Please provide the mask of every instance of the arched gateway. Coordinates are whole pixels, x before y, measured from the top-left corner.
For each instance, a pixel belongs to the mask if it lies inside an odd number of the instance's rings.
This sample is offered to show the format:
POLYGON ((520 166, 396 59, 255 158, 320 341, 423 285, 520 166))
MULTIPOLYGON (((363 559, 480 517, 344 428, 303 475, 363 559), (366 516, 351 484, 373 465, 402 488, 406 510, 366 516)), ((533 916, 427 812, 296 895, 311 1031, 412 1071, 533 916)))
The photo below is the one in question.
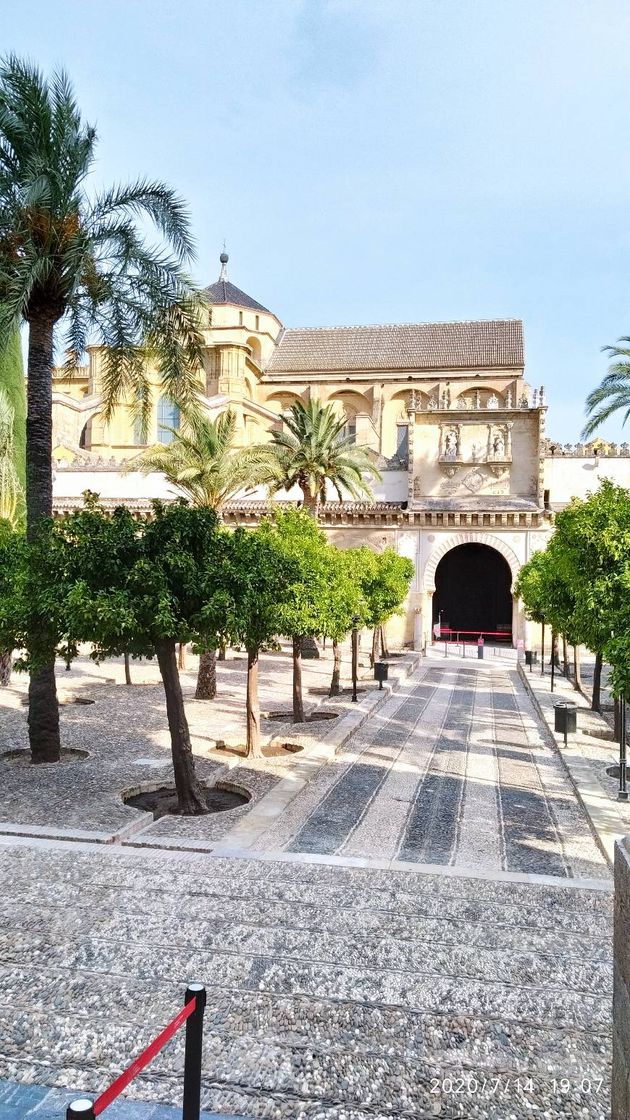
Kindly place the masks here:
POLYGON ((441 622, 442 627, 458 631, 499 632, 516 637, 516 612, 511 589, 520 566, 517 556, 503 540, 491 534, 461 534, 443 541, 434 548, 426 565, 424 577, 424 588, 431 600, 431 623, 441 622))

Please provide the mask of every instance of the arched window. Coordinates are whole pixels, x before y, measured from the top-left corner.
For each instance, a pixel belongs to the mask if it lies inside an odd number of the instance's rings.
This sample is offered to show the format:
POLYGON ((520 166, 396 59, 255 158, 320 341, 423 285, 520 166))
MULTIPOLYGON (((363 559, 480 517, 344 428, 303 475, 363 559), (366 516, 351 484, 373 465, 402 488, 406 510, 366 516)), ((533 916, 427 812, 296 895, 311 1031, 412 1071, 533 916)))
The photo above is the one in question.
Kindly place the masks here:
POLYGON ((157 415, 157 439, 159 443, 166 445, 170 444, 173 439, 173 433, 170 429, 178 429, 180 425, 180 411, 178 407, 166 397, 161 397, 158 402, 157 415))

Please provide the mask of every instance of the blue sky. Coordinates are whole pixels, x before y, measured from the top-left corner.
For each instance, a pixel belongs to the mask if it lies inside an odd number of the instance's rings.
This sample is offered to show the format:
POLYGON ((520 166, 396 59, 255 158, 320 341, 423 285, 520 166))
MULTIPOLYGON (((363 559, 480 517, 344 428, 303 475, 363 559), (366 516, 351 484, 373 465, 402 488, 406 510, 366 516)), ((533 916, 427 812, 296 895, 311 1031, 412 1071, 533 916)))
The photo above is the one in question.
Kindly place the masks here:
MULTIPOLYGON (((230 255, 230 278, 273 311, 288 326, 513 317, 524 319, 528 381, 548 388, 548 434, 567 442, 579 438, 585 395, 607 369, 600 347, 630 332, 630 4, 625 0, 204 0, 55 0, 24 0, 19 7, 4 1, 4 47, 28 55, 46 69, 63 65, 72 76, 84 113, 99 129, 97 179, 107 183, 144 174, 165 179, 189 201, 198 248, 196 278, 207 284, 218 277, 218 255, 225 237, 230 255)), ((610 422, 601 433, 611 439, 623 438, 620 422, 610 422)))

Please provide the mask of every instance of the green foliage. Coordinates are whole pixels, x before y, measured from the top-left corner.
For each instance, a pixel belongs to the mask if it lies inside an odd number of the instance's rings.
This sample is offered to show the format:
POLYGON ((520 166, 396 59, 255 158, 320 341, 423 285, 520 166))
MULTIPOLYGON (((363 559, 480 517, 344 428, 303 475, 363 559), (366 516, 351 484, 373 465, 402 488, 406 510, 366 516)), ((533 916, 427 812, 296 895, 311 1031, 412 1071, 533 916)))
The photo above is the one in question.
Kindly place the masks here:
POLYGON ((153 519, 137 523, 128 511, 118 508, 110 518, 97 508, 89 508, 62 520, 55 529, 66 545, 68 578, 72 582, 67 596, 68 628, 74 639, 93 642, 95 659, 128 651, 134 655, 152 656, 157 640, 169 638, 179 642, 197 641, 201 646, 222 636, 222 598, 217 588, 213 570, 222 568, 227 533, 218 529, 216 516, 212 511, 193 509, 180 502, 167 508, 155 502, 153 519))
POLYGON ((89 177, 95 163, 96 129, 83 121, 69 80, 63 71, 46 78, 35 66, 12 55, 0 64, 0 344, 5 344, 22 320, 50 325, 65 317, 70 367, 74 366, 89 342, 105 345, 102 386, 105 404, 102 415, 107 422, 117 402, 128 394, 146 430, 151 407, 148 365, 153 363, 161 383, 160 390, 181 403, 195 405, 202 340, 200 328, 200 304, 182 267, 191 259, 193 249, 187 211, 181 200, 163 184, 142 179, 97 193, 90 189, 89 177), (157 243, 144 237, 140 231, 147 221, 158 234, 157 243))
POLYGON ((305 511, 290 510, 285 512, 277 512, 273 518, 263 521, 259 530, 260 534, 286 561, 291 580, 284 595, 277 605, 277 632, 287 637, 317 636, 325 632, 329 621, 329 596, 339 570, 333 559, 333 550, 322 531, 305 511))
POLYGON ((380 480, 380 474, 366 450, 356 446, 351 438, 342 434, 347 421, 345 415, 339 415, 332 404, 323 405, 319 400, 311 400, 306 405, 297 400, 283 416, 283 430, 273 432, 271 447, 274 453, 269 479, 272 490, 289 489, 296 485, 315 503, 325 502, 327 481, 331 482, 341 502, 344 488, 354 498, 372 498, 372 491, 365 479, 364 474, 380 480))
POLYGON ((388 547, 381 553, 376 553, 366 546, 357 549, 349 550, 349 561, 351 565, 363 599, 362 621, 364 625, 373 628, 384 623, 397 612, 398 614, 407 595, 414 575, 414 566, 412 561, 405 557, 398 555, 393 548, 388 547))
POLYGON ((291 588, 299 580, 299 566, 296 560, 285 552, 280 546, 272 527, 264 521, 256 530, 238 528, 232 533, 226 535, 226 548, 221 569, 214 571, 222 598, 222 616, 225 638, 233 644, 243 646, 249 651, 257 652, 265 646, 273 644, 277 635, 282 632, 282 609, 291 588))
POLYGON ((0 386, 0 517, 14 525, 21 521, 24 510, 24 493, 17 470, 14 436, 15 428, 15 413, 5 389, 0 386))
POLYGON ((67 597, 69 586, 65 551, 52 523, 44 522, 36 540, 30 545, 21 533, 13 531, 7 521, 0 521, 0 650, 28 649, 26 656, 15 667, 37 669, 49 662, 51 648, 63 656, 74 649, 68 633, 67 610, 67 597))
POLYGON ((616 695, 627 692, 630 684, 630 492, 604 479, 598 491, 584 500, 575 499, 556 517, 556 531, 545 553, 536 554, 520 572, 515 591, 523 598, 531 617, 544 616, 557 632, 563 632, 572 643, 583 643, 594 652, 602 654, 612 667, 612 687, 616 695))
POLYGON ((13 411, 12 434, 12 459, 15 471, 20 487, 24 492, 26 481, 26 392, 20 335, 18 331, 13 331, 5 347, 0 353, 0 394, 4 391, 9 404, 13 411))
POLYGON ((138 457, 127 463, 127 470, 141 469, 145 474, 154 471, 162 472, 173 486, 184 492, 196 506, 210 508, 220 512, 223 506, 240 491, 250 489, 266 479, 269 473, 269 452, 266 448, 250 447, 235 450, 234 443, 236 420, 235 413, 228 411, 216 420, 211 420, 195 411, 184 410, 181 429, 173 431, 173 441, 168 445, 149 448, 138 457))
POLYGON ((599 427, 611 416, 620 411, 624 412, 622 422, 624 426, 630 414, 630 337, 626 336, 619 339, 619 343, 629 344, 603 347, 609 357, 615 359, 610 365, 599 386, 590 393, 586 401, 586 414, 589 418, 583 429, 583 438, 590 438, 599 427))

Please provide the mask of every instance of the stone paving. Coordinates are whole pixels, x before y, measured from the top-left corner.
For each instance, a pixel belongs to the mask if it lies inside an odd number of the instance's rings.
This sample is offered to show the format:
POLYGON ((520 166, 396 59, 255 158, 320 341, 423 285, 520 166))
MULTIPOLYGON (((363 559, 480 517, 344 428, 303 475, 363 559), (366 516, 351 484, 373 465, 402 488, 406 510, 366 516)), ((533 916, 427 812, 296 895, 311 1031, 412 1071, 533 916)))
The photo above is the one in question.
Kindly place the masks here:
MULTIPOLYGON (((205 982, 208 991, 203 1072, 203 1107, 215 1112, 256 1117, 355 1120, 389 1116, 487 1118, 536 1116, 604 1118, 607 1114, 612 969, 609 938, 612 897, 605 883, 599 890, 570 887, 566 878, 547 885, 321 865, 299 855, 285 861, 236 859, 104 847, 4 841, 1 849, 0 1078, 95 1094, 104 1088, 173 1015, 190 980, 205 982)), ((176 1105, 181 1095, 182 1040, 179 1036, 129 1088, 127 1097, 176 1105)))
POLYGON ((340 752, 334 765, 326 766, 283 814, 257 839, 255 850, 281 850, 397 860, 495 872, 504 871, 585 878, 608 878, 609 871, 557 751, 546 738, 515 666, 501 659, 472 663, 456 657, 443 662, 442 657, 425 661, 422 668, 340 752))
MULTIPOLYGON (((544 730, 513 661, 429 657, 329 760, 316 760, 278 813, 277 790, 293 782, 291 765, 282 777, 263 763, 255 806, 219 831, 216 853, 130 847, 141 841, 132 835, 110 845, 0 836, 0 1080, 0 1120, 52 1120, 78 1091, 96 1095, 174 1015, 188 982, 199 980, 208 986, 202 1104, 210 1113, 285 1120, 375 1120, 393 1116, 512 1120, 529 1117, 601 1120, 609 1116, 612 898, 610 874, 553 741, 544 730), (244 839, 249 818, 259 820, 248 850, 221 858, 232 836, 244 839)), ((170 1108, 181 1102, 182 1040, 179 1036, 126 1092, 127 1102, 107 1111, 105 1120, 175 1120, 170 1108)), ((119 742, 146 723, 143 756, 165 766, 158 712, 132 706, 149 684, 115 692, 129 706, 119 742)), ((62 708, 68 726, 108 725, 93 709, 62 708)), ((68 797, 83 764, 55 768, 58 795, 68 797)), ((37 820, 53 820, 61 802, 44 798, 31 809, 37 820)), ((119 781, 126 764, 122 749, 109 775, 119 781)), ((156 833, 151 843, 167 845, 169 838, 156 833)))
MULTIPOLYGON (((152 825, 150 816, 124 804, 122 795, 144 786, 156 787, 173 781, 163 688, 154 661, 131 662, 133 685, 125 686, 122 661, 113 659, 98 667, 85 656, 78 660, 70 673, 57 668, 63 748, 88 753, 86 758, 71 757, 58 766, 33 768, 29 764, 25 701, 27 676, 13 673, 11 689, 0 689, 0 779, 3 795, 0 810, 0 832, 6 825, 80 834, 101 834, 102 841, 150 827, 152 834, 214 843, 282 779, 287 769, 285 759, 246 760, 216 750, 218 743, 233 747, 245 742, 246 658, 234 652, 218 666, 218 696, 213 702, 194 700, 197 659, 188 654, 188 670, 180 674, 199 776, 210 782, 227 781, 251 795, 251 806, 214 816, 184 820, 169 818, 152 825), (23 749, 17 761, 1 755, 23 749), (91 705, 72 703, 73 697, 92 700, 91 705)), ((379 698, 373 679, 363 682, 359 705, 352 705, 348 691, 332 699, 325 696, 333 667, 330 648, 318 660, 304 661, 303 674, 306 712, 322 708, 338 717, 323 723, 302 724, 297 729, 265 717, 265 713, 291 709, 291 657, 288 649, 261 656, 260 687, 262 741, 267 744, 276 735, 289 742, 332 732, 349 715, 371 707, 379 698)), ((413 654, 395 663, 410 667, 413 654)), ((349 669, 349 652, 345 649, 344 673, 349 669)), ((364 665, 360 673, 372 675, 364 665)))

